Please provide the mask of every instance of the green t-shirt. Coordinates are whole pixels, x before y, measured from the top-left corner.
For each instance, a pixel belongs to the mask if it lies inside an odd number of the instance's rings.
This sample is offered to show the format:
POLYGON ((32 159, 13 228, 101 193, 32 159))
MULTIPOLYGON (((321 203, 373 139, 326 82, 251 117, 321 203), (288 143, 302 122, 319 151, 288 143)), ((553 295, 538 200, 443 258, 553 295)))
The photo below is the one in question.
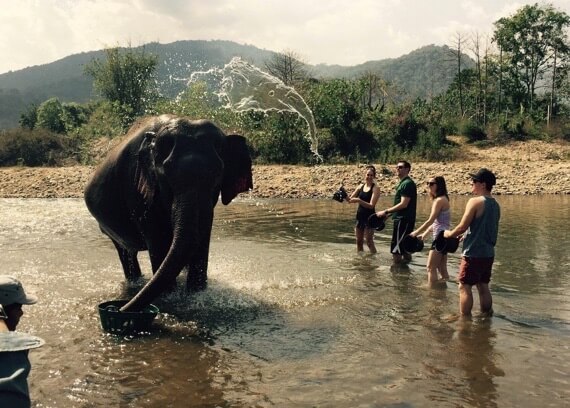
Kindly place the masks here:
POLYGON ((410 202, 406 208, 396 212, 393 215, 393 219, 405 219, 414 224, 416 217, 417 195, 417 188, 415 182, 408 176, 404 177, 396 187, 396 190, 394 200, 394 206, 400 203, 402 197, 410 197, 410 202))

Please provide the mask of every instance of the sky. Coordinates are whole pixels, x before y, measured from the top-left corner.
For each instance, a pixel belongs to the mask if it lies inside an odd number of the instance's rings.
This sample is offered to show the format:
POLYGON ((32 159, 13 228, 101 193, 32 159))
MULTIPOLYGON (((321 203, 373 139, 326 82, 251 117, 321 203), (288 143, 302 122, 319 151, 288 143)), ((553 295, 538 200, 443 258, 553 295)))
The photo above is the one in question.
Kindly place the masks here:
MULTIPOLYGON (((510 16, 525 4, 546 4, 540 0, 267 0, 0 0, 0 73, 18 70, 30 66, 46 64, 76 53, 92 51, 114 46, 138 46, 151 42, 168 43, 181 40, 228 40, 272 51, 293 51, 309 64, 336 64, 351 66, 373 60, 399 57, 426 45, 452 45, 458 33, 464 35, 475 33, 491 38, 494 22, 500 18, 510 16)), ((547 3, 570 15, 570 0, 552 0, 547 3)))

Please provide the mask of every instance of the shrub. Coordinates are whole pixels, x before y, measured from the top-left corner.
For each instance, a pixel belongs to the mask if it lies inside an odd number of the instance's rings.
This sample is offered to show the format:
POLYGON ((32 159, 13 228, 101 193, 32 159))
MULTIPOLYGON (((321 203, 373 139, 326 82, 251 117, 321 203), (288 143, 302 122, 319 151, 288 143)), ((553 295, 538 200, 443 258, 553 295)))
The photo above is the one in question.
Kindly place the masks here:
POLYGON ((282 118, 277 118, 281 123, 281 129, 275 129, 280 125, 272 126, 268 129, 255 130, 250 132, 247 137, 253 156, 257 163, 269 163, 290 164, 305 163, 309 162, 311 153, 309 146, 309 142, 301 131, 299 131, 299 126, 295 127, 295 123, 282 118))
POLYGON ((460 134, 466 136, 469 142, 473 143, 474 142, 481 141, 487 139, 487 135, 482 127, 470 121, 466 121, 460 125, 460 134))
POLYGON ((523 140, 525 135, 524 126, 525 128, 525 119, 522 117, 514 117, 504 121, 501 124, 501 128, 504 133, 508 138, 516 140, 523 140))
POLYGON ((438 128, 425 131, 421 131, 418 136, 418 142, 412 152, 415 158, 420 159, 424 159, 428 161, 447 161, 452 160, 455 156, 455 150, 448 144, 446 144, 446 137, 442 129, 438 128))
POLYGON ((554 118, 549 125, 545 125, 541 135, 542 139, 549 142, 557 139, 566 141, 570 141, 570 120, 564 119, 554 118))
POLYGON ((396 144, 394 140, 394 136, 386 129, 376 131, 376 140, 378 148, 376 150, 376 162, 385 163, 390 163, 395 162, 402 157, 403 150, 396 144))
POLYGON ((73 159, 83 164, 92 164, 98 161, 100 153, 97 149, 93 149, 93 144, 103 138, 110 139, 124 134, 127 129, 116 104, 104 101, 96 106, 88 121, 80 127, 73 130, 70 134, 70 140, 69 153, 73 159))
POLYGON ((48 165, 50 166, 61 165, 66 157, 70 140, 65 136, 54 133, 44 129, 29 130, 25 129, 14 129, 0 133, 0 166, 11 166, 15 165, 36 166, 48 165))
POLYGON ((521 116, 516 116, 508 118, 501 118, 488 124, 487 129, 488 138, 495 143, 503 143, 514 140, 520 140, 518 141, 526 140, 531 136, 538 138, 543 137, 540 133, 539 128, 528 118, 521 116))
POLYGON ((398 146, 404 150, 407 150, 413 148, 417 142, 419 131, 426 131, 426 126, 415 118, 410 112, 408 107, 405 106, 399 110, 396 114, 388 118, 387 123, 386 122, 389 131, 394 137, 394 141, 398 146))
POLYGON ((328 128, 321 128, 317 130, 318 147, 318 151, 321 156, 325 162, 330 162, 333 157, 337 153, 335 143, 334 137, 328 128))

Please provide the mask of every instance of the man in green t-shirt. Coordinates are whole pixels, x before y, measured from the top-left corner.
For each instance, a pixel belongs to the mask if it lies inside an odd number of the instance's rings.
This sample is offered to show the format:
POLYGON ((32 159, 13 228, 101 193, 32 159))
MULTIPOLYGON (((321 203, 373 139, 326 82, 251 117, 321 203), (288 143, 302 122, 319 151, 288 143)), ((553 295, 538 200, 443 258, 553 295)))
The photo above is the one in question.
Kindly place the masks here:
POLYGON ((395 190, 394 205, 375 214, 379 217, 383 217, 392 214, 393 224, 393 233, 391 243, 391 252, 395 263, 400 263, 404 260, 408 262, 411 260, 411 254, 404 251, 400 246, 403 238, 415 229, 417 198, 417 188, 415 182, 408 176, 411 169, 411 164, 403 159, 397 162, 396 170, 399 180, 395 190))

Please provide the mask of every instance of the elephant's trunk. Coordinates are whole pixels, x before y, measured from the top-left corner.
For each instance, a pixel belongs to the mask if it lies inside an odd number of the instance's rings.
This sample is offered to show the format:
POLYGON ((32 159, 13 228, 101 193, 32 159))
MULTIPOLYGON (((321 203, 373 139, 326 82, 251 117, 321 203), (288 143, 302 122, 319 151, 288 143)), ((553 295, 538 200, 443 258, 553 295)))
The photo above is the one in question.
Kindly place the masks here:
MULTIPOLYGON (((173 282, 190 260, 199 261, 197 253, 204 254, 201 249, 205 244, 207 249, 209 243, 202 242, 206 236, 209 241, 213 210, 212 206, 207 203, 201 202, 199 207, 197 201, 204 200, 197 199, 198 195, 193 195, 189 198, 183 199, 175 198, 172 207, 173 240, 170 248, 164 260, 154 275, 146 284, 126 305, 122 307, 120 311, 135 311, 140 310, 149 304, 165 290, 173 282)), ((208 251, 206 250, 205 256, 207 261, 208 251)))

